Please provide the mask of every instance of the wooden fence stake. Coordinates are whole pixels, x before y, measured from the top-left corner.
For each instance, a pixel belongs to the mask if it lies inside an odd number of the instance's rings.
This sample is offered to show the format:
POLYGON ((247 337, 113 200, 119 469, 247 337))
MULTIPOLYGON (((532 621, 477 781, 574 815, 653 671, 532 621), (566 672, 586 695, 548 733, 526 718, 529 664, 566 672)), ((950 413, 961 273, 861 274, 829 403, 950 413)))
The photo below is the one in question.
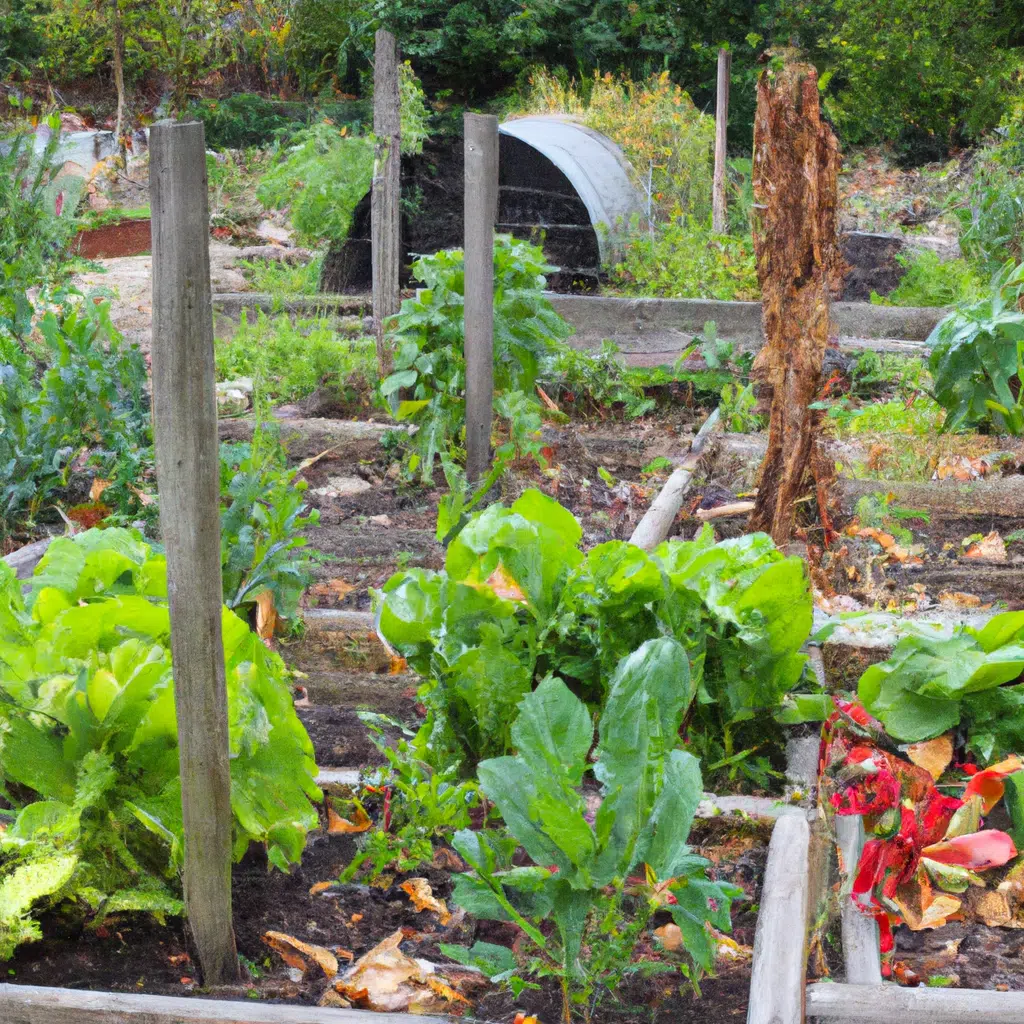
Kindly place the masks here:
POLYGON ((727 233, 726 174, 727 154, 727 136, 731 59, 731 51, 722 47, 718 52, 717 85, 713 190, 713 231, 717 234, 727 233))
POLYGON ((465 268, 464 307, 466 374, 466 469, 468 481, 477 482, 486 475, 491 463, 490 441, 493 399, 493 365, 494 227, 497 215, 498 189, 498 122, 495 116, 466 113, 464 117, 464 264, 465 268))
POLYGON ((391 372, 392 355, 385 341, 387 319, 397 313, 400 305, 399 274, 401 257, 400 195, 401 189, 400 122, 400 99, 397 43, 394 34, 380 28, 375 37, 374 78, 374 133, 377 140, 371 196, 371 262, 373 317, 379 368, 382 378, 391 372))
POLYGON ((185 847, 184 888, 186 908, 206 986, 237 981, 238 967, 231 913, 232 815, 230 795, 228 716, 222 636, 222 591, 219 506, 219 467, 213 331, 209 263, 209 225, 204 124, 163 121, 153 125, 150 143, 150 180, 153 246, 153 330, 152 363, 155 444, 162 538, 166 549, 172 656, 179 741, 185 847))

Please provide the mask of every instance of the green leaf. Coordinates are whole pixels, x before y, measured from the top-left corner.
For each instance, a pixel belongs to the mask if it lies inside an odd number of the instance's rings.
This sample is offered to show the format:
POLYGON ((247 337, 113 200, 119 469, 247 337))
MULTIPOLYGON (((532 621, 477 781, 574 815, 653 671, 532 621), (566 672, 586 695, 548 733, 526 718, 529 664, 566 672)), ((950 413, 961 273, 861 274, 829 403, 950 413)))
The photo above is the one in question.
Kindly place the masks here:
POLYGON ((585 705, 568 688, 560 679, 549 675, 519 703, 519 713, 511 732, 511 739, 521 758, 538 771, 550 770, 557 774, 564 772, 566 784, 579 787, 586 764, 586 757, 593 743, 594 733, 593 723, 585 705))

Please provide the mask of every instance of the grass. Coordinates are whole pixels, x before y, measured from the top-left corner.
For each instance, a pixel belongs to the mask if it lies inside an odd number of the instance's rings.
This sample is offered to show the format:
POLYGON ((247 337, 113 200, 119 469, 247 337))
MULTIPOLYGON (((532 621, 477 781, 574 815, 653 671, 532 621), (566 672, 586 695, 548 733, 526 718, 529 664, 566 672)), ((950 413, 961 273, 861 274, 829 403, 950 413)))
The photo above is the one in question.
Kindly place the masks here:
POLYGON ((317 295, 323 257, 321 253, 308 263, 303 265, 290 265, 280 261, 242 261, 241 266, 243 272, 251 284, 254 291, 279 296, 302 295, 317 295))
POLYGON ((243 311, 241 322, 233 337, 216 341, 215 352, 218 381, 250 376, 263 397, 274 403, 292 402, 308 396, 322 386, 334 388, 340 401, 368 404, 367 396, 372 392, 377 378, 374 341, 365 337, 345 338, 338 333, 326 317, 294 321, 286 314, 266 315, 261 312, 253 323, 243 311))

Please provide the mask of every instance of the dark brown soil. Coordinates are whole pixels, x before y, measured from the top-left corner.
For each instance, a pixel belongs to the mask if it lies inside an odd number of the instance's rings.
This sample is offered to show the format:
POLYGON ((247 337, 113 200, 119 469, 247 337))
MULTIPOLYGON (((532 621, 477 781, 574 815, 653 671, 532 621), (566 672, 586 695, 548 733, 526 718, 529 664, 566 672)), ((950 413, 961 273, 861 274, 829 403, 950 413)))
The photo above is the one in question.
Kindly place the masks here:
POLYGON ((352 710, 327 706, 298 707, 297 711, 314 745, 316 763, 321 766, 329 766, 355 768, 383 764, 385 759, 372 742, 367 729, 352 710))

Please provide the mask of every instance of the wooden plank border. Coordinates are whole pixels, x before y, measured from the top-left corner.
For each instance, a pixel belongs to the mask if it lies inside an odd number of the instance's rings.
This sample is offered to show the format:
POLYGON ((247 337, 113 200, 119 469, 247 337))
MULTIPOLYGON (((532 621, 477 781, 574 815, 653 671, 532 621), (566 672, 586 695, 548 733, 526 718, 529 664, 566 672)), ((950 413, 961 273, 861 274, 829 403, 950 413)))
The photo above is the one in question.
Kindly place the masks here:
MULTIPOLYGON (((406 1014, 383 1014, 371 1011, 269 1004, 251 1000, 226 1000, 88 991, 5 984, 0 984, 0 1020, 5 1024, 157 1024, 372 1024, 423 1024, 425 1017, 406 1014)), ((456 1018, 432 1015, 429 1020, 454 1024, 456 1018)))
POLYGON ((918 1021, 922 1024, 968 1024, 974 1022, 989 1024, 1020 1024, 1024 1019, 1024 993, 966 989, 905 988, 890 982, 877 986, 828 983, 818 983, 807 987, 806 998, 808 1018, 826 1018, 835 1022, 876 1022, 886 1024, 899 1020, 918 1021))

